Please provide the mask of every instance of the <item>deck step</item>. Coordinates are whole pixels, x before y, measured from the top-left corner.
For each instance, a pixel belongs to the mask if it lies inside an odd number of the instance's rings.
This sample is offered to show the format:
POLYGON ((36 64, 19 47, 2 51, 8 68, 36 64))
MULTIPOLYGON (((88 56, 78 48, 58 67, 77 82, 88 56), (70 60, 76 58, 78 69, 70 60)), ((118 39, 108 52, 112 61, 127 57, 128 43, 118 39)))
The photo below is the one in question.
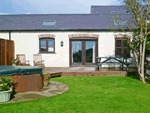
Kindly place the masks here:
POLYGON ((96 71, 92 72, 63 72, 51 73, 51 77, 62 76, 62 77, 67 76, 127 76, 127 72, 125 71, 96 71))
POLYGON ((55 72, 57 73, 53 72, 55 73, 50 73, 51 77, 55 77, 63 75, 62 74, 62 72, 55 72))

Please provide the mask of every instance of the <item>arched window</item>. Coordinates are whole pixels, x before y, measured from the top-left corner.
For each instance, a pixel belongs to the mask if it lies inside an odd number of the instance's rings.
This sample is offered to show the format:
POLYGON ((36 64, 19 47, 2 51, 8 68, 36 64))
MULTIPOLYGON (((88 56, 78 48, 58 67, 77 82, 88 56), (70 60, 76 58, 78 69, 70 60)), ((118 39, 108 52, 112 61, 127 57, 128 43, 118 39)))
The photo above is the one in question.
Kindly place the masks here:
POLYGON ((43 35, 41 36, 43 37, 39 36, 39 53, 55 53, 55 40, 54 36, 51 35, 47 36, 49 35, 43 35))
POLYGON ((130 57, 130 50, 127 49, 127 42, 126 44, 127 40, 130 40, 130 36, 126 36, 129 37, 127 39, 122 37, 124 37, 124 35, 115 35, 115 56, 118 57, 126 56, 130 57))

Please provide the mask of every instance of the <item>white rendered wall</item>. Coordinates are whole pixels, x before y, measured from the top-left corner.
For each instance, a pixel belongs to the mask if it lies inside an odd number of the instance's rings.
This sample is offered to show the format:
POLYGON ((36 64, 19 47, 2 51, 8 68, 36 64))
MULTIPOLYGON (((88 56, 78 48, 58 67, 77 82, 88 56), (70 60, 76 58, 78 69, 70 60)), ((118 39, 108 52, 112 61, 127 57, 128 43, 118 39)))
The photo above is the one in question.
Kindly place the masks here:
POLYGON ((0 38, 9 40, 9 32, 0 32, 0 38))
POLYGON ((38 35, 45 34, 54 34, 55 36, 55 53, 46 53, 42 54, 42 59, 45 60, 45 66, 48 67, 69 67, 69 39, 66 33, 58 33, 38 32, 32 33, 34 32, 21 32, 19 33, 12 33, 12 40, 16 41, 15 42, 15 54, 25 54, 27 60, 30 60, 30 64, 33 65, 33 54, 38 54, 39 52, 39 40, 38 35), (62 48, 60 44, 61 40, 62 41, 64 42, 64 46, 62 48))
MULTIPOLYGON (((43 61, 44 59, 45 61, 45 66, 48 67, 69 67, 69 39, 68 35, 73 34, 93 34, 97 34, 99 35, 98 44, 98 56, 102 57, 115 56, 115 42, 114 33, 112 32, 65 32, 61 31, 63 32, 12 32, 11 35, 11 39, 14 40, 15 44, 15 56, 16 58, 16 54, 25 54, 26 56, 26 60, 30 60, 30 63, 33 67, 33 54, 38 54, 39 52, 39 40, 38 35, 45 34, 51 34, 55 35, 55 54, 53 53, 48 53, 42 54, 43 61), (64 46, 62 48, 60 44, 61 40, 62 41, 64 42, 64 46)), ((0 37, 8 38, 9 40, 9 33, 0 33, 0 37)))

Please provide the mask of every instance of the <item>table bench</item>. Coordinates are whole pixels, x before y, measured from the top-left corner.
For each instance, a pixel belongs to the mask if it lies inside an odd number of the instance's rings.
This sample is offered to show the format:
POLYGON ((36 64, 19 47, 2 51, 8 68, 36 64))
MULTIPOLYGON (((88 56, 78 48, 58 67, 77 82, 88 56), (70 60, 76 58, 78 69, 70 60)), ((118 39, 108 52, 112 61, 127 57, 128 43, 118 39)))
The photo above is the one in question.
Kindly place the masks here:
POLYGON ((127 60, 128 59, 133 57, 96 57, 97 60, 98 58, 99 62, 96 62, 96 63, 98 67, 98 71, 99 69, 99 67, 100 65, 102 70, 102 65, 105 63, 120 63, 118 64, 122 65, 122 69, 123 71, 123 66, 126 65, 127 67, 127 72, 128 70, 128 66, 132 63, 128 63, 127 60), (110 60, 110 59, 114 59, 116 61, 118 62, 106 62, 110 60), (100 60, 103 58, 107 59, 103 61, 100 60), (122 58, 123 60, 120 59, 122 58))

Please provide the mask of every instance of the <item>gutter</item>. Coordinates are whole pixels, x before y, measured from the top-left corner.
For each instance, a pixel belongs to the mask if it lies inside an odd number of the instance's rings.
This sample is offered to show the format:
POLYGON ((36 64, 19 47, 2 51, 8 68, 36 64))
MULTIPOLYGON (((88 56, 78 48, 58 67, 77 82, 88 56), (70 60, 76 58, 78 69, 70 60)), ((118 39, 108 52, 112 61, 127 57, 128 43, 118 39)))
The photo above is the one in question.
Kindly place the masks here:
MULTIPOLYGON (((39 31, 105 31, 114 32, 112 30, 108 29, 66 29, 62 28, 60 29, 31 29, 17 30, 10 30, 12 31, 8 30, 0 30, 0 32, 5 32, 3 31, 8 32, 9 32, 10 37, 11 39, 11 32, 14 31, 21 31, 19 32, 24 31, 34 31, 32 32, 39 31)), ((123 31, 120 29, 114 29, 121 32, 123 31)), ((129 29, 125 29, 125 31, 131 31, 129 29)))

